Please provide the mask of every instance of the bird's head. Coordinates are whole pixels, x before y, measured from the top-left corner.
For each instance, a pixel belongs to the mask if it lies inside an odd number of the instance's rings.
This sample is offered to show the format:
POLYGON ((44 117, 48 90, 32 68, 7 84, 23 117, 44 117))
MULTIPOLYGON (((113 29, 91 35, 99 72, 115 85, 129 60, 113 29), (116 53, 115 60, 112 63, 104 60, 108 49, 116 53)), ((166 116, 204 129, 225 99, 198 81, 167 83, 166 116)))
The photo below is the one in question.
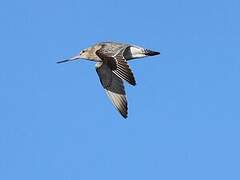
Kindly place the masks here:
POLYGON ((57 62, 58 63, 60 63, 72 61, 80 59, 96 60, 100 59, 99 58, 95 53, 100 47, 96 45, 95 46, 88 48, 82 50, 82 52, 81 50, 79 54, 70 58, 57 62))

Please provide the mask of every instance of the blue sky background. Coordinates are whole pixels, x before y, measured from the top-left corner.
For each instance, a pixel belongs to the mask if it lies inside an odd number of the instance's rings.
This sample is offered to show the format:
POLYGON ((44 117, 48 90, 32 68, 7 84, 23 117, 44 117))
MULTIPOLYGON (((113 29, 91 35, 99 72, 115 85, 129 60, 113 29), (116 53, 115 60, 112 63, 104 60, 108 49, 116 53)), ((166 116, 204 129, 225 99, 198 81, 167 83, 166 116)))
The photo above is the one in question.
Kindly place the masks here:
POLYGON ((0 47, 1 51, 0 74, 0 179, 5 180, 50 180, 54 179, 61 180, 80 179, 93 180, 102 179, 106 180, 159 179, 171 180, 180 179, 187 180, 240 179, 240 146, 239 142, 240 132, 240 83, 240 26, 239 22, 240 12, 240 1, 236 0, 225 1, 207 0, 198 1, 182 0, 161 1, 157 0, 137 1, 120 0, 92 1, 54 1, 9 0, 0 2, 0 47), (129 62, 137 81, 137 87, 126 86, 129 103, 129 118, 125 121, 113 107, 104 92, 99 82, 93 62, 82 61, 59 65, 55 62, 76 54, 82 49, 96 42, 105 40, 112 40, 131 43, 162 52, 160 56, 129 62))

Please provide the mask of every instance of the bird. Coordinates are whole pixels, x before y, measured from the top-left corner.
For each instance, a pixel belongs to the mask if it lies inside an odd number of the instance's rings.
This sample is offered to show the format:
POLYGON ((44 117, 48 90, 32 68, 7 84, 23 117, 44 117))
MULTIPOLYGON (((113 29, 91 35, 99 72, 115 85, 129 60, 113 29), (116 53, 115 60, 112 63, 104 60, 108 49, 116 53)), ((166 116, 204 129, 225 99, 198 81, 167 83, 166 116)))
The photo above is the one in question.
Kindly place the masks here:
POLYGON ((127 62, 128 61, 134 59, 143 58, 145 57, 158 55, 161 53, 156 51, 151 50, 138 46, 130 44, 108 41, 106 42, 100 42, 80 51, 80 53, 73 57, 57 62, 58 63, 63 63, 77 60, 82 59, 88 60, 96 62, 95 66, 97 74, 98 74, 100 82, 109 98, 114 106, 125 119, 128 117, 128 103, 124 86, 124 81, 128 82, 130 85, 134 86, 136 85, 136 81, 133 73, 127 62))

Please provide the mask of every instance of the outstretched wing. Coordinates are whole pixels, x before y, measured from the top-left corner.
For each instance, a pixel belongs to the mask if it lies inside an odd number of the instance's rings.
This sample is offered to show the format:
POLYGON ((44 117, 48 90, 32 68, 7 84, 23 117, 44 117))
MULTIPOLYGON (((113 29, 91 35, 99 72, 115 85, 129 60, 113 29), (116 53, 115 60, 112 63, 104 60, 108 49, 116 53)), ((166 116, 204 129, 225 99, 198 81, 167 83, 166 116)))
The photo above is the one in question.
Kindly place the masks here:
POLYGON ((117 50, 115 49, 111 49, 111 46, 102 45, 104 46, 97 51, 96 52, 97 56, 103 60, 103 62, 105 62, 113 72, 115 74, 120 78, 124 80, 125 80, 132 85, 136 85, 136 82, 133 74, 132 71, 127 63, 126 59, 124 58, 123 53, 125 51, 126 47, 123 47, 116 52, 112 52, 117 50))
POLYGON ((128 111, 126 94, 125 91, 122 79, 120 79, 117 75, 113 73, 111 69, 107 64, 102 62, 98 62, 96 65, 96 70, 99 77, 101 83, 112 103, 115 107, 121 114, 124 118, 127 118, 128 111))

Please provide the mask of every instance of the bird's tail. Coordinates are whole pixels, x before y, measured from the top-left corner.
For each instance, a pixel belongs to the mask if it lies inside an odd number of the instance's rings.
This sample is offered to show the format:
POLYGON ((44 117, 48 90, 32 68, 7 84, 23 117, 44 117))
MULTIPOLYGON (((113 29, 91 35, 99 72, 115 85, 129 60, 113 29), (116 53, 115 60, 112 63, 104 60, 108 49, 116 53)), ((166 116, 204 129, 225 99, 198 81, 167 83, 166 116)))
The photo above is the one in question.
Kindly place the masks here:
POLYGON ((154 51, 147 49, 145 49, 144 52, 145 55, 148 56, 153 56, 158 55, 161 53, 159 52, 154 51))

